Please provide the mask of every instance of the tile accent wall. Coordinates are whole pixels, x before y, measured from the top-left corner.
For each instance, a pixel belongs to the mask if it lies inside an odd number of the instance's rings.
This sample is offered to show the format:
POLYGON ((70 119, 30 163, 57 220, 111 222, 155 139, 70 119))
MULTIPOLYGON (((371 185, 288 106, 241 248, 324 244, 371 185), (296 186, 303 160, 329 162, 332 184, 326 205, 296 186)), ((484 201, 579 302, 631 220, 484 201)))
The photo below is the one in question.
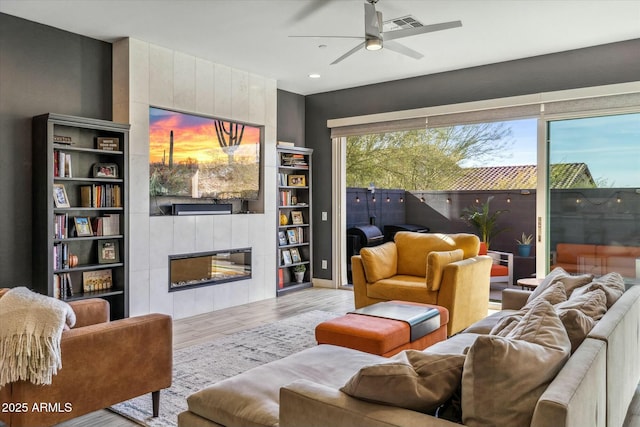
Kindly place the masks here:
POLYGON ((113 44, 113 121, 131 123, 130 142, 130 185, 129 189, 130 221, 129 303, 131 316, 154 312, 170 314, 175 318, 182 318, 259 300, 275 297, 276 259, 273 238, 276 232, 275 181, 275 160, 277 109, 277 88, 274 80, 127 37, 113 44), (149 216, 149 134, 149 105, 265 126, 263 161, 263 213, 203 216, 149 216), (253 277, 249 280, 168 293, 168 255, 251 246, 253 253, 253 277))

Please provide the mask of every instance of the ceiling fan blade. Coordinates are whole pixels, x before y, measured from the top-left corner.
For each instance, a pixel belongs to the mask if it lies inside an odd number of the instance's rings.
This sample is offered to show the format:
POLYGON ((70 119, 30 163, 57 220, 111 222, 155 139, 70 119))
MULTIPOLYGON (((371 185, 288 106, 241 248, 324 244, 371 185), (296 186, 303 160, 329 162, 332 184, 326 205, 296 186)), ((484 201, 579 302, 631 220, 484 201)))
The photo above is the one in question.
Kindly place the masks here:
POLYGON ((380 38, 382 17, 381 13, 376 11, 374 4, 370 3, 364 3, 365 15, 365 33, 366 37, 373 38, 380 38))
POLYGON ((385 41, 417 35, 422 34, 444 30, 454 28, 461 27, 463 22, 459 21, 454 21, 435 24, 412 28, 392 31, 383 33, 383 37, 385 41))
POLYGON ((353 54, 365 46, 365 41, 363 41, 353 48, 332 62, 330 65, 333 65, 338 63, 353 54))
POLYGON ((364 37, 358 36, 346 36, 324 35, 290 35, 287 37, 294 38, 331 38, 352 39, 364 39, 364 37))
POLYGON ((333 0, 313 0, 305 6, 299 11, 287 20, 288 24, 293 24, 305 19, 330 4, 333 0))
POLYGON ((395 41, 384 41, 384 48, 388 49, 415 59, 419 59, 424 58, 422 54, 399 43, 395 41))

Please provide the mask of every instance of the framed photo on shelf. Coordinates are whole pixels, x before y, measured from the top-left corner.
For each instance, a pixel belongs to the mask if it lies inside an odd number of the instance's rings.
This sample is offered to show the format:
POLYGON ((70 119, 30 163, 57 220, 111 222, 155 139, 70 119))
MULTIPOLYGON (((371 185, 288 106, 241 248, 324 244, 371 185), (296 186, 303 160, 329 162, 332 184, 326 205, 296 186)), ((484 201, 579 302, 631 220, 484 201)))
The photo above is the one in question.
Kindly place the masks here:
POLYGON ((291 212, 292 224, 302 224, 304 223, 303 220, 302 212, 300 211, 293 211, 291 212))
POLYGON ((288 243, 290 244, 294 244, 298 243, 297 234, 295 229, 290 229, 288 230, 287 231, 287 235, 288 243))
POLYGON ((108 240, 98 240, 98 260, 99 264, 115 263, 119 262, 119 249, 118 240, 114 239, 108 240))
POLYGON ((291 251, 291 258, 293 263, 298 263, 302 261, 300 254, 297 248, 292 248, 291 251))
POLYGON ((53 196, 56 209, 57 208, 69 208, 70 205, 65 188, 63 184, 53 184, 53 196))
POLYGON ((112 277, 112 269, 104 269, 106 270, 87 271, 82 273, 83 283, 83 292, 89 292, 109 289, 113 287, 112 277))
POLYGON ((93 236, 93 233, 90 219, 87 217, 74 217, 74 221, 76 234, 77 237, 88 237, 93 236))
POLYGON ((93 174, 93 178, 118 178, 118 168, 117 164, 109 163, 97 163, 92 166, 93 174))
POLYGON ((291 252, 288 250, 283 250, 282 252, 283 264, 286 265, 290 265, 294 262, 292 262, 291 252))
POLYGON ((288 186, 306 186, 306 176, 304 175, 288 175, 288 186))
POLYGON ((278 234, 279 244, 280 246, 288 244, 287 243, 287 238, 284 231, 279 231, 278 234))

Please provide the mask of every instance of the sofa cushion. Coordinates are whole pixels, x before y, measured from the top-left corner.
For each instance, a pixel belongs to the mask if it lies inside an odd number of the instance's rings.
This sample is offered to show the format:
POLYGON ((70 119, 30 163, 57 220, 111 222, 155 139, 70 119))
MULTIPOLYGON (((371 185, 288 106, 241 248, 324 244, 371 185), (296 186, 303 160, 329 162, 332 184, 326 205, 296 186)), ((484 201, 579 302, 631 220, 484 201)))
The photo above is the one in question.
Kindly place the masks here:
POLYGON ((552 305, 558 304, 567 300, 567 294, 562 279, 557 279, 559 280, 553 282, 548 286, 537 296, 528 302, 523 308, 527 310, 542 299, 548 302, 552 305))
POLYGON ((427 289, 433 291, 439 290, 445 267, 449 264, 463 259, 463 253, 462 248, 450 251, 434 251, 429 253, 427 257, 426 278, 427 289))
POLYGON ((559 278, 558 281, 564 285, 566 292, 567 297, 571 297, 570 296, 574 290, 587 284, 591 282, 594 276, 591 274, 583 274, 581 275, 568 275, 564 277, 559 278))
POLYGON ((413 350, 406 350, 393 357, 389 361, 361 368, 340 390, 347 394, 360 399, 413 410, 426 413, 432 412, 450 398, 460 384, 465 356, 458 354, 431 354, 413 350))
POLYGON ((559 314, 566 310, 573 309, 579 310, 589 317, 596 321, 602 318, 607 310, 606 296, 603 290, 599 289, 594 289, 594 290, 576 295, 575 294, 568 300, 555 306, 556 310, 559 314))
POLYGON ((590 317, 585 314, 581 311, 576 309, 566 309, 559 312, 559 317, 564 326, 571 343, 571 352, 574 352, 584 340, 595 324, 596 322, 590 317))
POLYGON ((462 411, 464 424, 471 427, 482 426, 529 426, 538 399, 562 367, 570 355, 571 344, 563 325, 551 305, 547 301, 541 300, 530 308, 517 325, 504 337, 492 335, 484 335, 478 336, 468 352, 463 369, 462 390, 462 411))
POLYGON ((558 267, 553 269, 550 273, 545 276, 542 281, 532 292, 527 300, 527 303, 533 300, 543 292, 556 280, 560 277, 565 277, 569 275, 562 267, 558 267))
POLYGON ((519 310, 515 310, 503 309, 492 314, 476 322, 464 330, 465 334, 466 333, 489 334, 494 327, 504 318, 513 315, 511 314, 519 313, 519 310))
POLYGON ((360 254, 367 282, 373 283, 379 280, 389 278, 395 275, 397 271, 397 258, 396 247, 392 242, 388 242, 381 245, 372 247, 362 248, 360 254))
POLYGON ((609 308, 621 297, 625 290, 624 280, 620 274, 616 272, 612 272, 595 279, 589 284, 575 290, 572 296, 579 297, 600 288, 606 297, 606 308, 609 308))
POLYGON ((397 270, 398 274, 425 277, 426 273, 427 255, 433 251, 449 251, 457 249, 463 249, 463 259, 478 255, 479 243, 479 238, 472 234, 461 233, 455 234, 425 233, 421 233, 401 231, 395 234, 394 240, 397 248, 398 260, 397 270))

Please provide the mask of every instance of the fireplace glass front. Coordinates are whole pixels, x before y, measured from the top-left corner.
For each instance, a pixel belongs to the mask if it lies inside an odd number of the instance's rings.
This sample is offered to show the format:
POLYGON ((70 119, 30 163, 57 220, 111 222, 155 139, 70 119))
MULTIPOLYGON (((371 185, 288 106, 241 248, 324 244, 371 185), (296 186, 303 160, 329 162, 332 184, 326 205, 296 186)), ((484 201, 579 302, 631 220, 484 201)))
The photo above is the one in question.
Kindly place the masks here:
POLYGON ((174 255, 169 256, 169 292, 247 279, 251 278, 251 247, 202 253, 174 255))

